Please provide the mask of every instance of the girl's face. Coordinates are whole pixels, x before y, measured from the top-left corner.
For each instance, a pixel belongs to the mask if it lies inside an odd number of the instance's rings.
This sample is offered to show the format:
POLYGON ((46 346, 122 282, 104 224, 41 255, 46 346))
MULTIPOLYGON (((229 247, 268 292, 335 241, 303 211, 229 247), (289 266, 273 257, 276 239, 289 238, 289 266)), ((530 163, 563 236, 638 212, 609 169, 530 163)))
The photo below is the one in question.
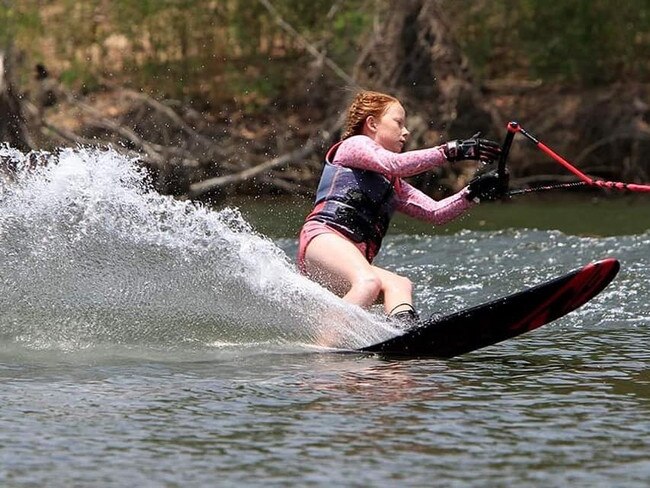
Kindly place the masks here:
POLYGON ((406 116, 405 111, 401 104, 396 102, 390 104, 382 115, 378 119, 370 115, 366 120, 366 134, 386 149, 397 153, 401 152, 406 142, 409 132, 405 126, 405 120, 406 116))

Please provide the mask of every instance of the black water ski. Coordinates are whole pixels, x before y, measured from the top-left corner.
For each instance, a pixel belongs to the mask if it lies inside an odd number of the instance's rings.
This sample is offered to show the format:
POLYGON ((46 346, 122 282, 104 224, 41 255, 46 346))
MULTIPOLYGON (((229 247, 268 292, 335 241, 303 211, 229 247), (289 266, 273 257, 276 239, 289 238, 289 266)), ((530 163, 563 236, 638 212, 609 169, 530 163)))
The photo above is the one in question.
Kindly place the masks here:
POLYGON ((576 309, 591 299, 601 291, 611 282, 618 272, 620 265, 616 259, 606 259, 588 265, 565 275, 526 290, 471 308, 440 318, 432 318, 419 327, 410 330, 401 335, 360 350, 395 356, 450 358, 482 348, 522 334, 548 323, 576 309))

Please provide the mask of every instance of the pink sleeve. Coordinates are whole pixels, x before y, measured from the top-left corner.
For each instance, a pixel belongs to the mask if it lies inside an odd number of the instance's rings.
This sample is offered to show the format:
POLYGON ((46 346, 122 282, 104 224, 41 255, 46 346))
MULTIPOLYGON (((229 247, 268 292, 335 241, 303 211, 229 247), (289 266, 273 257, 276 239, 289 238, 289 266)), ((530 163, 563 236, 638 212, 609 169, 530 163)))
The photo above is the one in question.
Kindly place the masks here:
POLYGON ((398 202, 397 210, 402 212, 412 217, 438 225, 446 223, 458 217, 475 204, 465 198, 466 188, 451 196, 438 201, 434 200, 409 184, 402 180, 398 180, 395 186, 396 195, 398 202))
POLYGON ((331 163, 351 168, 375 171, 386 176, 405 177, 416 175, 430 170, 447 162, 441 146, 430 148, 396 153, 385 149, 369 137, 362 135, 357 135, 344 140, 338 148, 331 163))

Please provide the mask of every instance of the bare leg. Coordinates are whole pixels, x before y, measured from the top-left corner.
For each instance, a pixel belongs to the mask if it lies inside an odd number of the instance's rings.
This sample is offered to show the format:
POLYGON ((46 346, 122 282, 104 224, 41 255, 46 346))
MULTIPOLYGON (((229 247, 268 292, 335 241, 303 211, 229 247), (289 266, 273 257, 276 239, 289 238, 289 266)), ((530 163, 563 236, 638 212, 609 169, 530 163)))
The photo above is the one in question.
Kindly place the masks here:
POLYGON ((382 289, 384 296, 384 305, 386 313, 390 314, 413 309, 412 288, 412 284, 409 279, 378 267, 373 266, 374 271, 378 274, 382 283, 382 289))
POLYGON ((383 292, 384 306, 387 313, 400 311, 405 308, 412 308, 412 285, 408 279, 395 274, 370 264, 355 245, 342 237, 332 233, 317 235, 308 245, 305 254, 305 267, 308 275, 313 279, 340 296, 346 301, 366 308, 371 306, 383 292), (401 304, 408 304, 410 307, 400 307, 401 304))

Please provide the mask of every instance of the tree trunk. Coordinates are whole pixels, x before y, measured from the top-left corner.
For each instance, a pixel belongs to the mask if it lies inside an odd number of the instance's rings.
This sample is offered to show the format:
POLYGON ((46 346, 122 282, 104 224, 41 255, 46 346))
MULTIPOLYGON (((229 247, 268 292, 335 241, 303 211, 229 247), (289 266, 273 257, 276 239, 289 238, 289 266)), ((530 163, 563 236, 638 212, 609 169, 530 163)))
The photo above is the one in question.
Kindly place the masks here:
POLYGON ((11 51, 4 51, 0 50, 0 142, 6 142, 14 148, 24 151, 28 151, 34 148, 33 144, 29 135, 22 109, 20 97, 16 93, 12 80, 11 71, 11 51))
POLYGON ((355 77, 362 86, 392 93, 405 102, 408 111, 425 119, 429 128, 446 131, 445 137, 468 137, 478 130, 482 130, 484 134, 497 132, 495 125, 500 123, 483 105, 478 87, 474 83, 466 60, 451 33, 439 0, 399 0, 393 4, 384 24, 377 29, 375 37, 368 43, 355 68, 355 77))

